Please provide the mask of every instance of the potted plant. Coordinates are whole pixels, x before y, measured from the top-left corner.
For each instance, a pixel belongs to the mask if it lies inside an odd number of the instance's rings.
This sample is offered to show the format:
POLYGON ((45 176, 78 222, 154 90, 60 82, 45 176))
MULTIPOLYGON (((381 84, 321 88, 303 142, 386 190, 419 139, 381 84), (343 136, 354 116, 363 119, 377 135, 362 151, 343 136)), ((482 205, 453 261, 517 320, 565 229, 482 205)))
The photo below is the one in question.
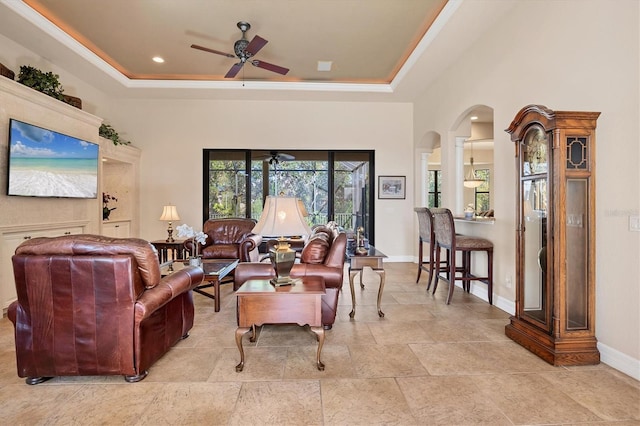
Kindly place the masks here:
POLYGON ((112 140, 114 145, 128 145, 132 142, 122 139, 112 126, 102 123, 99 129, 99 136, 108 139, 112 140))
POLYGON ((59 75, 50 72, 44 72, 34 67, 26 65, 21 66, 17 81, 26 86, 80 109, 82 108, 82 102, 80 98, 75 97, 63 94, 64 90, 59 80, 59 75))
POLYGON ((49 96, 59 100, 63 100, 63 88, 59 80, 59 75, 48 72, 44 72, 34 67, 26 65, 21 66, 17 81, 25 86, 30 87, 49 96))
POLYGON ((110 212, 116 209, 116 207, 112 207, 112 208, 109 207, 109 203, 110 201, 117 202, 117 198, 107 193, 104 192, 102 193, 103 197, 103 220, 109 220, 110 212))

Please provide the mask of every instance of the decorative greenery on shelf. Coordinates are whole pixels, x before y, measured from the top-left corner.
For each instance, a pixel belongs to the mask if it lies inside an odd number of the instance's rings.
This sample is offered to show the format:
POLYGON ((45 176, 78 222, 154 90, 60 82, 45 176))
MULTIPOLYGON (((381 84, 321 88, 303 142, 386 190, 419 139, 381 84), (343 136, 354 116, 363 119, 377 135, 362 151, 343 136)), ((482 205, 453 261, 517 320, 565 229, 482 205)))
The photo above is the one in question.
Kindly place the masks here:
POLYGON ((117 198, 107 193, 103 192, 102 194, 103 198, 103 220, 109 220, 110 212, 116 209, 116 207, 112 207, 112 208, 109 207, 109 203, 110 201, 117 202, 117 198))
POLYGON ((129 145, 132 143, 129 141, 127 141, 121 138, 114 128, 107 124, 102 123, 99 129, 99 136, 108 139, 112 140, 114 145, 129 145))
POLYGON ((48 72, 44 72, 34 67, 26 65, 21 66, 17 81, 26 86, 34 89, 49 96, 59 100, 64 101, 63 88, 59 80, 59 75, 48 72))

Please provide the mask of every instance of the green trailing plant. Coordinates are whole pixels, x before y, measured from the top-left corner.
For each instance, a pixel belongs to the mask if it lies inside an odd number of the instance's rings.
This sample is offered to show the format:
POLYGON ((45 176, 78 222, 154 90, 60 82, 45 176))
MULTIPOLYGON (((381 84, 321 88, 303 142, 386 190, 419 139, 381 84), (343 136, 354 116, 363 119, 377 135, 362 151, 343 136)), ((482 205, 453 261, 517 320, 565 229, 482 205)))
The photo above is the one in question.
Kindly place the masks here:
POLYGON ((115 129, 112 126, 102 123, 99 129, 99 136, 108 139, 112 141, 114 145, 128 145, 132 143, 121 138, 115 129))
POLYGON ((50 72, 44 72, 34 67, 26 65, 21 66, 17 81, 26 86, 34 89, 49 96, 59 100, 64 101, 63 88, 59 80, 59 75, 50 72))

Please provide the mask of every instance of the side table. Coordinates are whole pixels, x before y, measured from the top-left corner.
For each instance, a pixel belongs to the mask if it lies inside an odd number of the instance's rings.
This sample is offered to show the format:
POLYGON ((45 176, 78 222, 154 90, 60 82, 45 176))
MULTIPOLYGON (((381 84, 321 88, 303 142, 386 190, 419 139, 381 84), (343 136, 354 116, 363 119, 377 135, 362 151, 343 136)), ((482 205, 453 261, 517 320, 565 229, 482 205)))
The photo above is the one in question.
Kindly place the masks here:
POLYGON ((369 246, 369 251, 365 254, 360 255, 352 252, 347 252, 347 259, 349 263, 348 271, 349 273, 349 280, 352 299, 352 310, 349 315, 351 319, 355 317, 355 308, 356 304, 355 300, 354 281, 355 276, 360 273, 360 287, 364 288, 362 277, 364 267, 370 267, 373 271, 379 275, 380 279, 377 301, 377 308, 379 317, 384 317, 384 314, 381 310, 381 302, 385 281, 385 275, 383 259, 388 257, 373 246, 369 246))
POLYGON ((181 259, 185 258, 184 240, 176 240, 172 242, 168 242, 165 240, 155 240, 150 243, 157 249, 158 253, 159 261, 161 264, 167 262, 169 259, 169 254, 171 254, 171 260, 181 259))
POLYGON ((249 330, 253 331, 249 341, 254 342, 256 338, 256 327, 265 324, 297 324, 301 326, 308 324, 313 332, 317 335, 318 344, 316 364, 319 371, 323 371, 325 367, 320 358, 325 336, 324 329, 322 325, 322 297, 325 293, 324 279, 320 277, 309 276, 297 279, 294 285, 274 287, 269 280, 247 280, 237 291, 237 313, 238 327, 235 334, 235 340, 241 356, 240 362, 236 367, 236 372, 242 372, 244 365, 244 353, 242 343, 242 338, 249 330))

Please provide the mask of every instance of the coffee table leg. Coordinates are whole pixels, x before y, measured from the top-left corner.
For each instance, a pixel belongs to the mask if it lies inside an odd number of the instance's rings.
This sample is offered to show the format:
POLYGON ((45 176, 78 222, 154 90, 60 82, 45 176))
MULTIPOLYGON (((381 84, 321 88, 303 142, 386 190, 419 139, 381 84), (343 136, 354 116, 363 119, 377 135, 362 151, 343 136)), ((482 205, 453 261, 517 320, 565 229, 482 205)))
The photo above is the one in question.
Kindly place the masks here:
POLYGON ((214 308, 215 312, 219 312, 220 310, 220 281, 219 279, 215 279, 213 283, 214 289, 214 295, 215 299, 214 304, 214 308))
POLYGON ((318 338, 317 361, 317 366, 318 370, 323 371, 325 370, 325 366, 321 361, 321 351, 324 343, 325 335, 324 328, 322 327, 310 327, 312 331, 316 334, 318 338))
POLYGON ((235 334, 235 338, 237 346, 239 350, 241 359, 239 364, 235 366, 237 372, 243 371, 244 365, 244 353, 243 349, 242 340, 243 335, 247 333, 251 328, 249 327, 238 327, 235 334))
POLYGON ((355 275, 358 274, 358 271, 353 271, 349 268, 349 280, 351 293, 352 303, 352 309, 349 315, 352 320, 355 316, 355 308, 356 304, 355 300, 354 279, 355 275))
POLYGON ((380 283, 377 300, 377 305, 378 313, 379 317, 383 317, 386 315, 382 312, 381 307, 381 301, 384 288, 385 280, 385 275, 386 275, 384 270, 376 270, 378 271, 374 271, 380 276, 380 283))

